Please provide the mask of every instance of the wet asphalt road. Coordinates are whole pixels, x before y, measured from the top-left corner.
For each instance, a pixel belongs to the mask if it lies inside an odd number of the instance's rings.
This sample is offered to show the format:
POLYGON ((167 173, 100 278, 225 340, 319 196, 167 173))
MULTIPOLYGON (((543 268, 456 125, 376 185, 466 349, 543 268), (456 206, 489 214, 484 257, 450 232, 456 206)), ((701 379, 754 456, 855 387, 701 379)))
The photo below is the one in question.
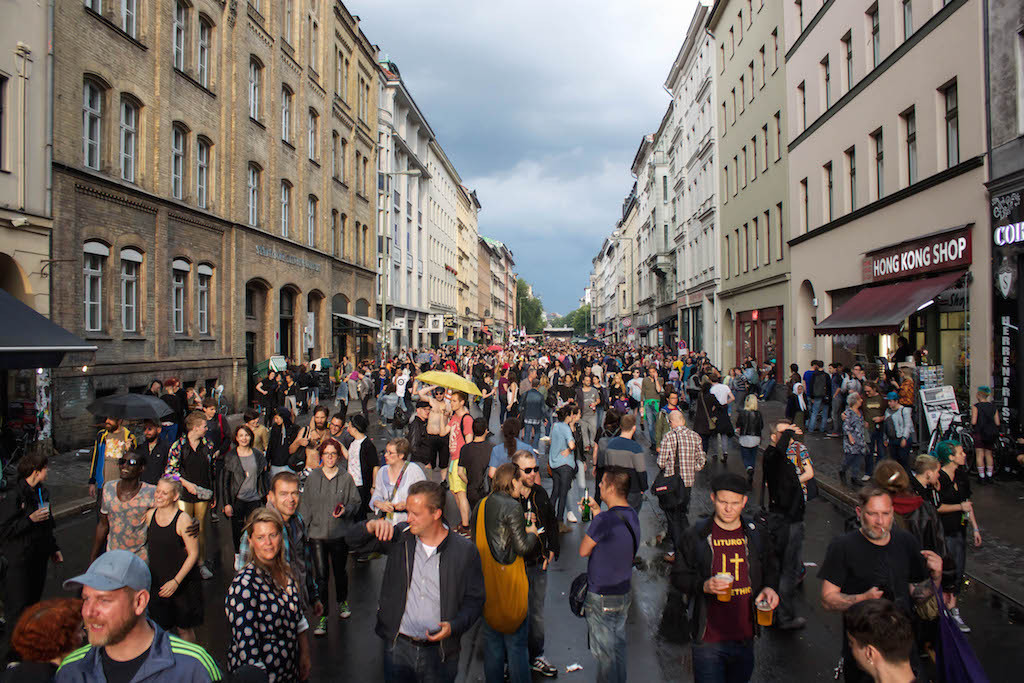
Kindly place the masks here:
MULTIPOLYGON (((644 565, 634 573, 632 608, 628 620, 629 640, 628 664, 631 681, 693 681, 685 617, 678 594, 668 587, 669 568, 654 541, 664 532, 664 522, 654 500, 648 497, 642 510, 643 542, 639 553, 644 565)), ((755 681, 829 681, 838 658, 841 634, 840 617, 823 611, 818 602, 820 587, 815 566, 808 566, 806 579, 798 594, 798 613, 809 618, 808 628, 798 632, 769 631, 757 641, 755 681)), ((351 677, 372 681, 383 681, 381 641, 373 631, 384 559, 366 564, 350 563, 350 604, 354 616, 342 622, 332 612, 328 635, 314 642, 314 681, 345 680, 351 677)), ((580 523, 562 537, 562 558, 550 571, 546 609, 547 657, 559 670, 559 680, 594 681, 595 666, 587 647, 586 623, 569 612, 565 593, 573 578, 587 566, 576 551, 585 529, 580 523), (565 668, 577 662, 583 670, 567 674, 565 668)), ((1024 611, 978 583, 967 586, 961 600, 962 616, 974 629, 969 638, 992 681, 1018 681, 1024 668, 1024 611)), ((205 582, 206 624, 198 630, 200 641, 223 665, 228 635, 223 609, 231 555, 229 526, 223 522, 209 525, 217 537, 223 561, 213 580, 205 582)), ((45 595, 62 595, 59 582, 86 567, 95 522, 91 512, 62 524, 57 532, 66 560, 65 569, 51 570, 45 595)), ((808 504, 804 562, 820 564, 829 540, 843 530, 844 513, 821 498, 808 504)), ((476 627, 463 637, 460 681, 483 681, 482 640, 476 627)), ((707 486, 711 470, 722 465, 711 465, 699 476, 691 507, 691 520, 710 511, 707 486)), ((739 470, 738 456, 730 459, 729 468, 739 470)))

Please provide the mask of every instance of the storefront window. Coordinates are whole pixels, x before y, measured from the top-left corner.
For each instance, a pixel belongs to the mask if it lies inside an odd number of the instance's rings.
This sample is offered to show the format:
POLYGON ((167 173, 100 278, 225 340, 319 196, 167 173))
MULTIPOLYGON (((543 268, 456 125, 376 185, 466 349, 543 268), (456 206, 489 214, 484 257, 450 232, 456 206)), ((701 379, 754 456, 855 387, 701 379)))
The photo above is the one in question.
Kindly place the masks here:
POLYGON ((698 351, 704 350, 703 337, 703 312, 702 307, 697 306, 694 310, 693 321, 693 335, 694 343, 692 348, 698 351))

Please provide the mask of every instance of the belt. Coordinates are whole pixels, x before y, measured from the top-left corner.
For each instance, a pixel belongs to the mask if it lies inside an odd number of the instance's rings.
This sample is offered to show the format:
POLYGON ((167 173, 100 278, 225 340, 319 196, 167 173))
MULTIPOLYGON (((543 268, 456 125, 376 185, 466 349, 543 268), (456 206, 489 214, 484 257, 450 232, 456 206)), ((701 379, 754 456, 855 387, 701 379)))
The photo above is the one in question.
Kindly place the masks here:
POLYGON ((402 633, 399 633, 397 637, 402 640, 407 642, 417 647, 426 647, 438 645, 438 642, 413 638, 402 633))

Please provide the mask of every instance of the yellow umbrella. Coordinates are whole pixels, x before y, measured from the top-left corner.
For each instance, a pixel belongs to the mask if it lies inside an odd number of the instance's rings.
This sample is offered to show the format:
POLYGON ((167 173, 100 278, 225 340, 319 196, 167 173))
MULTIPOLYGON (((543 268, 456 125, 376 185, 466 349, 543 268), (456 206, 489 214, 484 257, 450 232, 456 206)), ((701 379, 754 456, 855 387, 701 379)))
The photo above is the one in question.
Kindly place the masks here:
POLYGON ((466 394, 479 396, 483 393, 478 389, 474 383, 461 376, 451 372, 439 371, 427 371, 416 376, 416 380, 423 384, 438 386, 466 393, 466 394))

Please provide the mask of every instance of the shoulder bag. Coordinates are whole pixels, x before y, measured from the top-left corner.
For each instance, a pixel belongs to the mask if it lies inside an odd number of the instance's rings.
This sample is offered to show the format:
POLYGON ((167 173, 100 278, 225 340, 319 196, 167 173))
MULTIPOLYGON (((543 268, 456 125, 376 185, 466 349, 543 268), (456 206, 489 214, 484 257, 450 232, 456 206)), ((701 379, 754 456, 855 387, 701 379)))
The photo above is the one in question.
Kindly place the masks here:
POLYGON ((681 503, 681 490, 684 485, 680 475, 679 454, 677 450, 674 456, 674 475, 667 475, 661 469, 650 488, 659 501, 662 510, 673 509, 681 503))
POLYGON ((477 511, 476 546, 480 557, 485 587, 485 594, 493 597, 485 600, 483 612, 484 618, 489 626, 500 633, 512 634, 523 624, 528 612, 528 584, 523 557, 519 555, 510 565, 503 565, 495 560, 488 544, 485 523, 485 508, 489 497, 481 500, 477 511))
POLYGON ((707 417, 708 426, 712 434, 715 433, 717 425, 718 418, 709 411, 706 404, 706 394, 702 391, 700 395, 700 400, 707 417))

